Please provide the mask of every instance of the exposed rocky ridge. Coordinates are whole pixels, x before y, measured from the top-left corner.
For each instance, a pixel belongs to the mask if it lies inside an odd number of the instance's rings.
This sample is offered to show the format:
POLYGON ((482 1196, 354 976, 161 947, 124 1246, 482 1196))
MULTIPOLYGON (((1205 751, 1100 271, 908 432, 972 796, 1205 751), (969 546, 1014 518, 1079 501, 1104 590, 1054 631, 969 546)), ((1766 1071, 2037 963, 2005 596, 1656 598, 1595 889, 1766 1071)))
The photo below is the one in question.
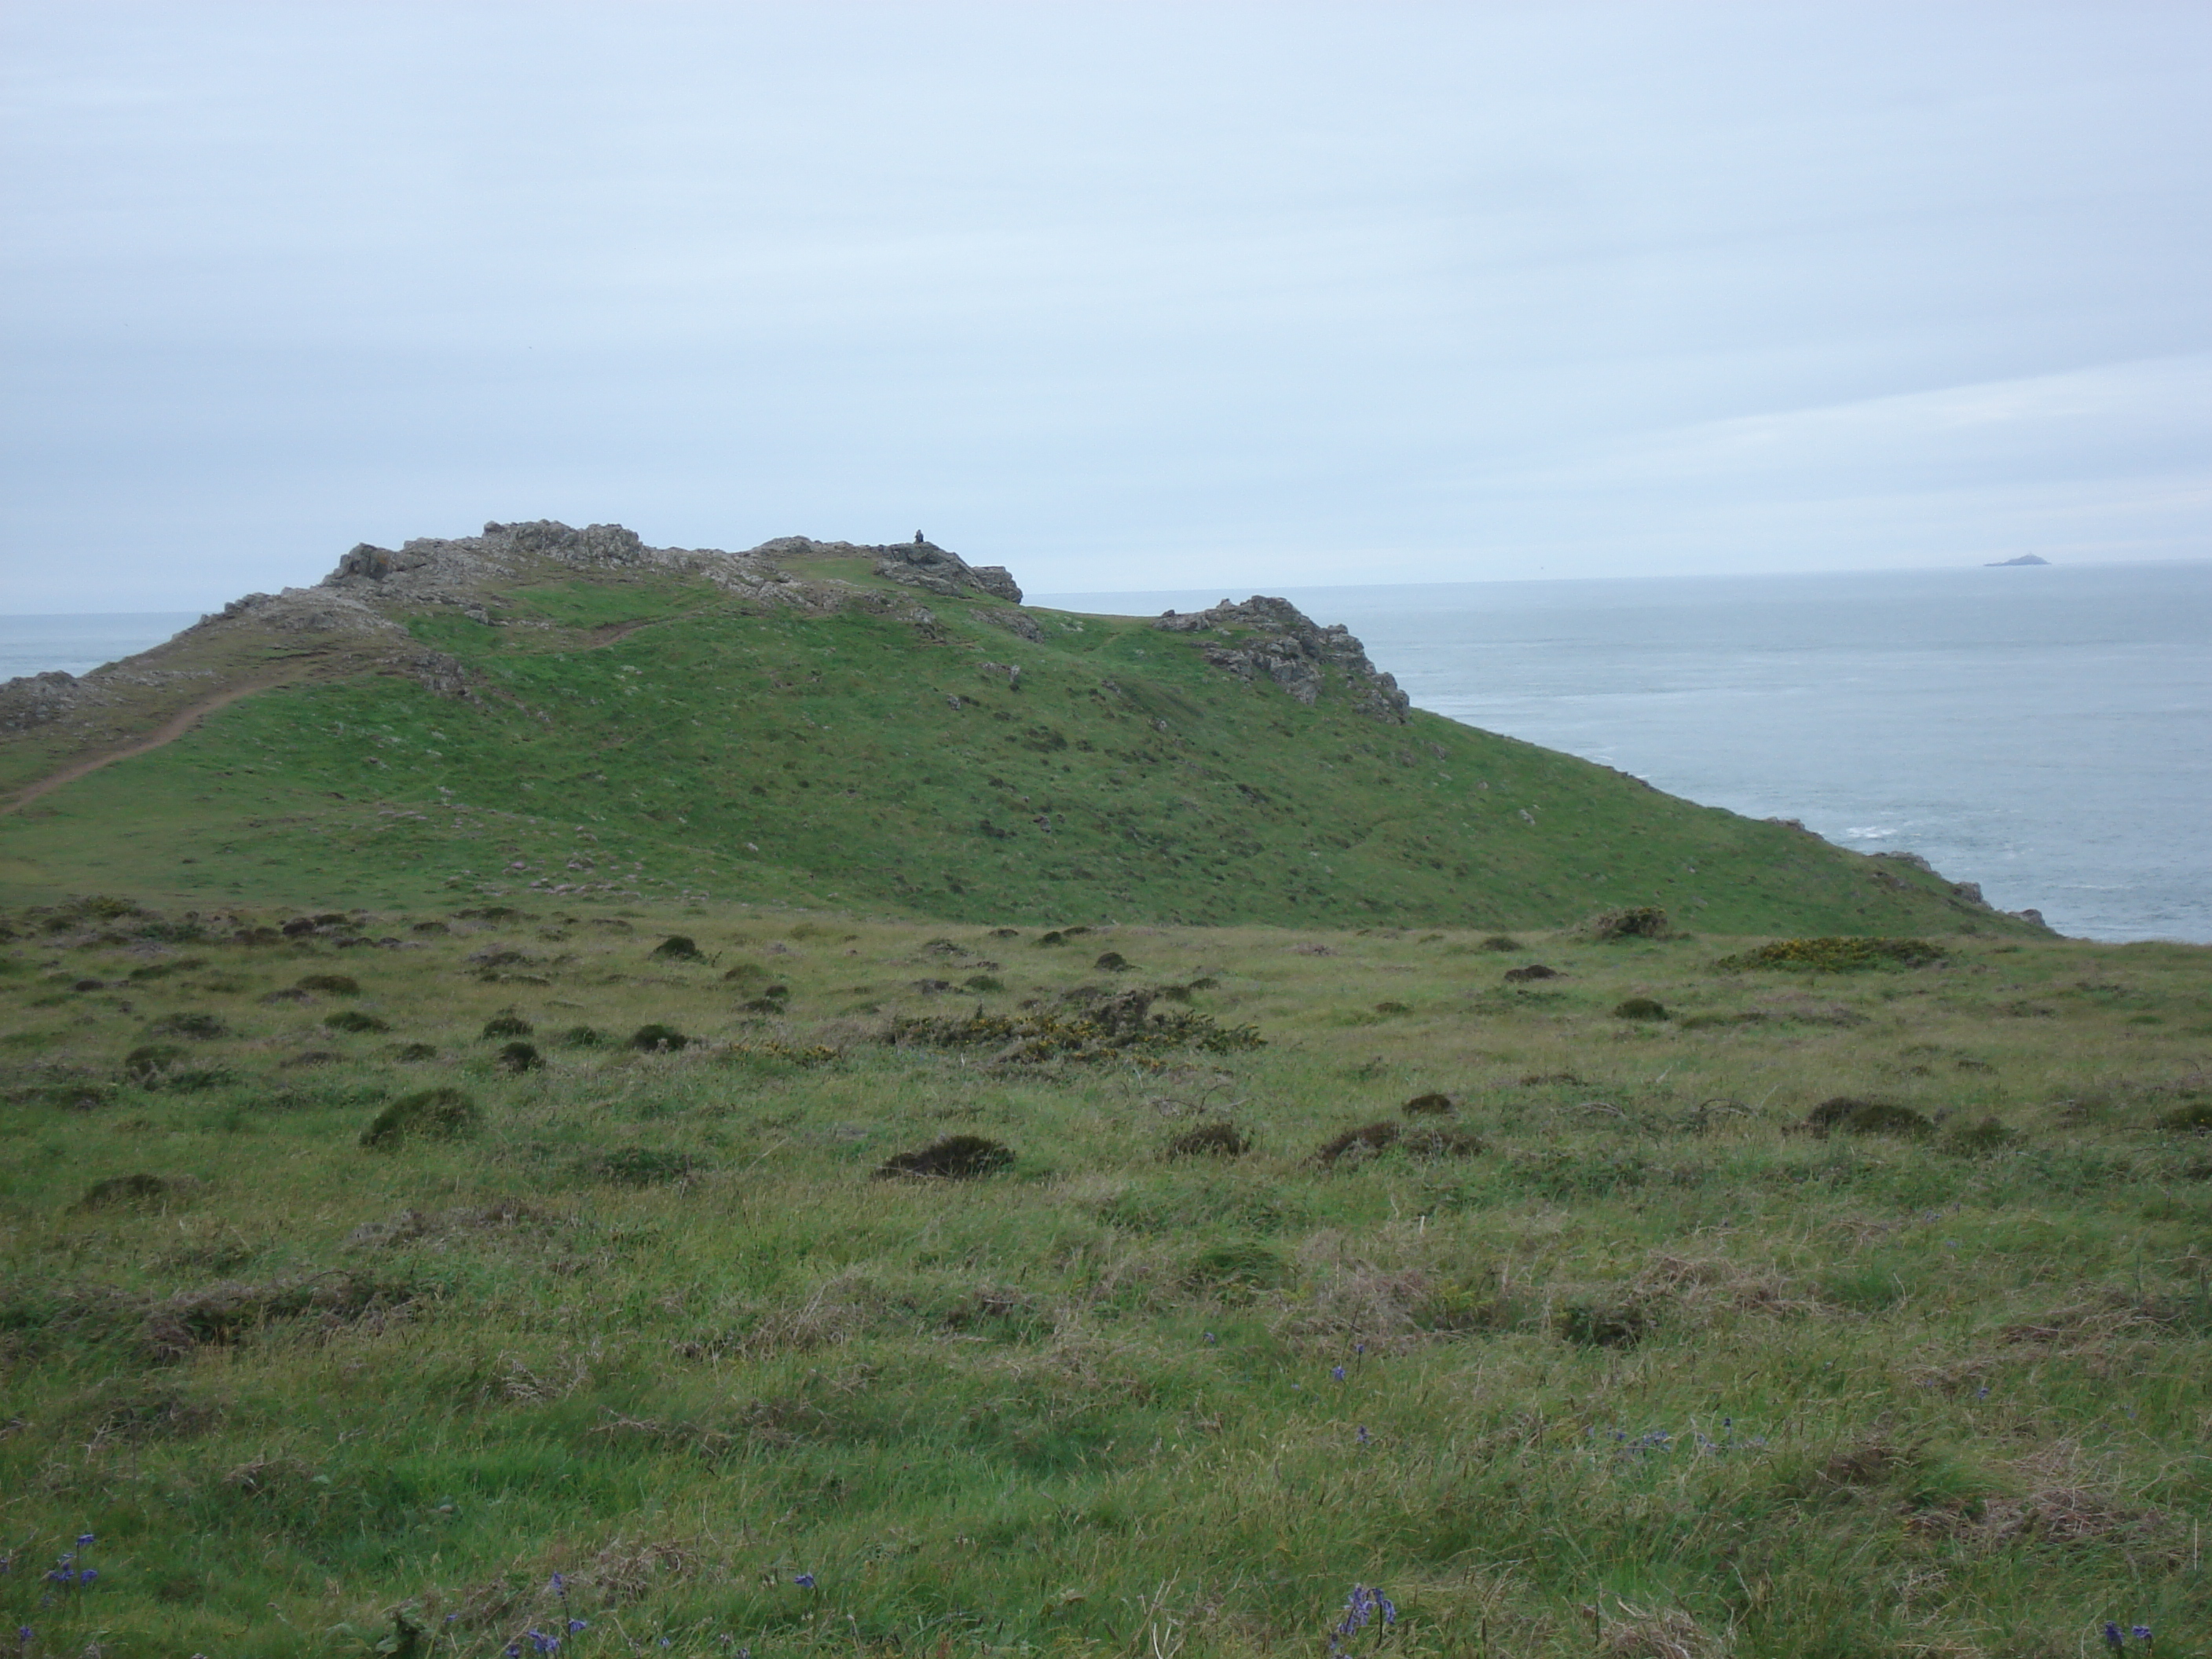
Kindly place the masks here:
POLYGON ((1152 626, 1165 631, 1185 633, 1211 632, 1224 635, 1222 642, 1206 641, 1201 648, 1208 662, 1248 682, 1263 672, 1304 705, 1314 704, 1332 671, 1346 684, 1358 711, 1385 723, 1405 724, 1410 701, 1390 674, 1375 670, 1360 641, 1341 624, 1318 626, 1285 599, 1255 595, 1240 605, 1225 599, 1220 605, 1196 613, 1164 612, 1152 626))
MULTIPOLYGON (((357 544, 317 586, 245 594, 152 650, 78 677, 55 671, 0 683, 0 736, 51 727, 73 741, 98 744, 125 737, 155 704, 174 708, 198 690, 215 690, 223 674, 203 664, 213 647, 246 645, 252 636, 304 674, 313 659, 329 671, 400 672, 447 697, 469 696, 468 679, 458 659, 422 648, 392 610, 442 605, 488 625, 501 587, 543 576, 548 564, 588 571, 647 568, 702 574, 726 590, 763 603, 820 614, 856 604, 879 610, 895 608, 884 595, 832 577, 795 574, 785 562, 868 558, 880 576, 947 597, 984 596, 1019 604, 1022 592, 1004 567, 975 567, 931 542, 875 546, 786 536, 742 551, 648 547, 636 532, 619 525, 570 526, 552 520, 487 524, 477 537, 412 538, 396 550, 357 544)), ((1027 639, 1040 635, 1025 612, 994 611, 991 618, 1027 639)), ((918 605, 905 613, 924 625, 934 619, 918 605)))

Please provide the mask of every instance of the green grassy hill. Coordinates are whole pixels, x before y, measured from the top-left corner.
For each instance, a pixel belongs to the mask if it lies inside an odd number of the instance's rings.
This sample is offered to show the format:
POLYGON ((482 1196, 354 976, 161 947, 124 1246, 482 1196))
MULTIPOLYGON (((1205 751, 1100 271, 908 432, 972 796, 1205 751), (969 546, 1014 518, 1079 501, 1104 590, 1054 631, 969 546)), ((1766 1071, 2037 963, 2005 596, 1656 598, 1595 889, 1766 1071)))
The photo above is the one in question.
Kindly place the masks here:
POLYGON ((437 586, 349 577, 328 600, 353 610, 288 632, 247 615, 198 629, 140 663, 168 671, 151 689, 115 681, 106 724, 34 724, 0 742, 0 777, 21 786, 220 688, 283 681, 214 712, 183 738, 52 791, 0 821, 0 881, 26 897, 111 890, 228 902, 403 906, 434 896, 554 890, 585 904, 629 893, 831 905, 964 920, 1557 926, 1609 908, 1662 904, 1683 925, 1722 933, 2037 932, 1906 865, 1849 854, 1802 832, 1675 799, 1604 768, 1425 714, 1377 719, 1375 682, 1336 663, 1310 664, 1310 707, 1264 672, 1248 679, 1208 659, 1261 642, 1265 629, 1167 632, 1143 620, 1030 611, 974 586, 933 592, 888 578, 864 549, 792 544, 733 581, 726 556, 578 564, 514 549, 511 537, 432 547, 493 550, 504 562, 488 573, 441 552, 437 586))

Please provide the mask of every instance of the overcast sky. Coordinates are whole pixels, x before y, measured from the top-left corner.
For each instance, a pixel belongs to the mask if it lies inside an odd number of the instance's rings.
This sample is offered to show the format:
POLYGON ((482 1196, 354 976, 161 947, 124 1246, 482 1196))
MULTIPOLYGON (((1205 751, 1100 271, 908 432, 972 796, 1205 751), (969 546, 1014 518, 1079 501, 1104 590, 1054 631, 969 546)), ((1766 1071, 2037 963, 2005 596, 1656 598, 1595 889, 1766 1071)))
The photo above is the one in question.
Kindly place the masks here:
POLYGON ((191 609, 321 575, 352 543, 469 532, 489 517, 623 521, 657 543, 740 548, 775 535, 936 539, 1046 591, 1933 566, 2039 552, 2064 561, 2212 556, 2212 6, 2174 3, 1504 4, 598 4, 7 3, 2 8, 0 611, 191 609))

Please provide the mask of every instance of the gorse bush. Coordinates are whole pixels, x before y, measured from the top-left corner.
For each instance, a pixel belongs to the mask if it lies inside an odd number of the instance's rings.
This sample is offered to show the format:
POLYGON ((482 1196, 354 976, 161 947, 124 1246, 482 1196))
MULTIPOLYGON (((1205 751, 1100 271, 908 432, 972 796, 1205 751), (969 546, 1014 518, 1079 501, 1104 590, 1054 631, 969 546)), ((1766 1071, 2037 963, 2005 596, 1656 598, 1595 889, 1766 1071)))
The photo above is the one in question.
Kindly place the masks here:
POLYGON ((1714 965, 1725 972, 1763 969, 1802 969, 1817 972, 1848 972, 1887 966, 1923 967, 1946 958, 1945 949, 1923 939, 1825 937, 1781 940, 1719 959, 1714 965))

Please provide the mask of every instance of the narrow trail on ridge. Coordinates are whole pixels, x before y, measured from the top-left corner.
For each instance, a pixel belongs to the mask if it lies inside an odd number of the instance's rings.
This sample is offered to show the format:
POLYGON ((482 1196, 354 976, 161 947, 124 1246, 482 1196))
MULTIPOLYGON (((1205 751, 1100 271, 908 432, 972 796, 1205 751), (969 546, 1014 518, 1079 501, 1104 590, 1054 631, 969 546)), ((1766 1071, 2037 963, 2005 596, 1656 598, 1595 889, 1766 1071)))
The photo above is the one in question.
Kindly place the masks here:
POLYGON ((117 762, 156 750, 186 734, 205 716, 246 696, 289 683, 284 679, 271 679, 234 687, 190 706, 168 719, 147 737, 122 748, 69 763, 60 770, 17 792, 0 807, 0 817, 13 814, 43 796, 117 762))

